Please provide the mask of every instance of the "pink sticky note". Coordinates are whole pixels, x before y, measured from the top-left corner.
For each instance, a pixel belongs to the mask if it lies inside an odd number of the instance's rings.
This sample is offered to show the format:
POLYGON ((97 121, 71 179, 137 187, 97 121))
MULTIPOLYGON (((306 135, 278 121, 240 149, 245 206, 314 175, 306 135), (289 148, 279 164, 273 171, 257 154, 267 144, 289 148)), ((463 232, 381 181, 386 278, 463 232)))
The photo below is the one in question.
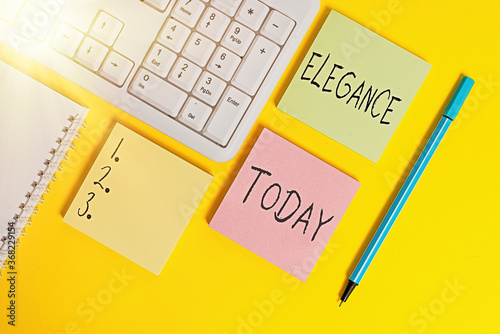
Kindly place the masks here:
POLYGON ((268 130, 264 129, 238 174, 210 223, 210 227, 301 280, 305 282, 360 186, 359 182, 268 130))

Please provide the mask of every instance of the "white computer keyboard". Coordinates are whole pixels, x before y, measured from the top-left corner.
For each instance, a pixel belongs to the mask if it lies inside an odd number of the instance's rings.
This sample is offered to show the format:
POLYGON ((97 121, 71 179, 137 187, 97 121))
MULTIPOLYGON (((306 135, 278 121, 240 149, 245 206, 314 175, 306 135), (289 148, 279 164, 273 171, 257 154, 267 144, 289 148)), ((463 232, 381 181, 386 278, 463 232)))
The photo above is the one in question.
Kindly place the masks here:
POLYGON ((320 0, 102 0, 0 0, 0 41, 20 51, 114 105, 215 161, 227 161, 235 155, 254 123, 319 9, 320 0))

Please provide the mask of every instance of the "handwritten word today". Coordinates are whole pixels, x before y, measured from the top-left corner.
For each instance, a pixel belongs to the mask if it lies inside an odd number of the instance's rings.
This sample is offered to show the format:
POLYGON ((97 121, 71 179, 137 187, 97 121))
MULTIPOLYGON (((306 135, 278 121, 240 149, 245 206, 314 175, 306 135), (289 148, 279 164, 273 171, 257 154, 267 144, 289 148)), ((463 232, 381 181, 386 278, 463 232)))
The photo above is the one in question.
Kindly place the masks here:
POLYGON ((324 58, 322 54, 314 52, 311 57, 301 77, 301 81, 310 81, 310 84, 318 88, 324 93, 331 93, 335 92, 334 96, 340 100, 345 100, 346 105, 352 105, 354 109, 361 110, 363 109, 364 113, 369 114, 374 119, 379 119, 379 123, 383 125, 389 125, 390 121, 387 114, 394 112, 393 102, 402 102, 401 98, 394 96, 390 89, 379 89, 367 84, 366 81, 358 77, 354 71, 345 70, 341 65, 334 63, 333 66, 327 65, 330 61, 331 55, 327 55, 319 69, 315 69, 314 58, 324 58), (324 82, 318 82, 320 75, 326 68, 331 68, 328 76, 324 82))
MULTIPOLYGON (((305 235, 310 222, 310 220, 314 210, 314 203, 311 203, 305 210, 301 211, 302 203, 302 199, 298 191, 294 190, 286 190, 286 198, 282 203, 280 208, 274 211, 274 218, 277 223, 284 224, 290 220, 295 222, 291 226, 292 230, 299 224, 303 224, 303 234, 305 235), (301 212, 299 215, 295 215, 299 212, 301 212)), ((266 211, 268 211, 276 207, 282 196, 283 187, 277 183, 272 183, 262 194, 260 204, 260 208, 266 211)), ((262 175, 268 176, 272 176, 271 172, 265 170, 258 167, 252 166, 251 169, 257 171, 258 173, 254 181, 250 187, 243 200, 243 204, 247 201, 250 195, 259 181, 262 175)), ((324 212, 321 208, 317 227, 312 236, 311 241, 314 241, 320 229, 325 225, 331 222, 334 217, 334 215, 324 221, 323 218, 324 212)))

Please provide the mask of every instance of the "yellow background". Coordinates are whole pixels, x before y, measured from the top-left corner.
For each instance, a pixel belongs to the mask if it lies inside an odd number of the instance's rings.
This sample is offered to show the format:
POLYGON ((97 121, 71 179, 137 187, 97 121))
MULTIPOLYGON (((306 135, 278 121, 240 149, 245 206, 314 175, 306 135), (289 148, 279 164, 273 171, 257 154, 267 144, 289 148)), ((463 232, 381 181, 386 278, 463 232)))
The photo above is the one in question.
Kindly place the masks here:
POLYGON ((0 282, 0 333, 7 333, 282 333, 499 333, 500 327, 498 320, 500 229, 498 209, 500 121, 500 77, 498 31, 499 2, 491 0, 462 1, 408 0, 365 0, 337 1, 324 1, 317 19, 237 157, 230 162, 222 164, 211 162, 73 84, 9 49, 1 48, 0 57, 25 71, 35 78, 91 109, 83 136, 30 228, 18 252, 17 321, 15 330, 6 324, 7 283, 4 276, 0 282), (432 64, 432 70, 378 163, 374 164, 277 110, 276 105, 331 8, 378 32, 432 64), (362 185, 351 206, 307 282, 302 283, 210 229, 207 223, 263 127, 267 127, 360 181, 362 185), (62 222, 62 218, 112 125, 116 120, 214 175, 214 182, 160 276, 154 275, 62 222), (466 105, 446 136, 361 284, 341 309, 337 302, 349 275, 439 118, 462 73, 474 78, 477 83, 466 105), (127 274, 121 281, 116 279, 118 273, 127 274))

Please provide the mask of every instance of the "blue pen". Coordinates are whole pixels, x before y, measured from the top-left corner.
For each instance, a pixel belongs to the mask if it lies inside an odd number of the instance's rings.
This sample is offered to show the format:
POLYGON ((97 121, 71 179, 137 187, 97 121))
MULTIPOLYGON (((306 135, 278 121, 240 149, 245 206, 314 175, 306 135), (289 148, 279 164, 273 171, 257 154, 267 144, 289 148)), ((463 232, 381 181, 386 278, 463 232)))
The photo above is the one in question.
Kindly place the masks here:
POLYGON ((352 274, 341 298, 340 306, 346 301, 354 289, 360 282, 395 221, 402 209, 415 186, 452 122, 456 117, 473 86, 475 82, 470 78, 464 77, 460 83, 452 98, 446 108, 440 121, 413 168, 376 232, 352 274))

